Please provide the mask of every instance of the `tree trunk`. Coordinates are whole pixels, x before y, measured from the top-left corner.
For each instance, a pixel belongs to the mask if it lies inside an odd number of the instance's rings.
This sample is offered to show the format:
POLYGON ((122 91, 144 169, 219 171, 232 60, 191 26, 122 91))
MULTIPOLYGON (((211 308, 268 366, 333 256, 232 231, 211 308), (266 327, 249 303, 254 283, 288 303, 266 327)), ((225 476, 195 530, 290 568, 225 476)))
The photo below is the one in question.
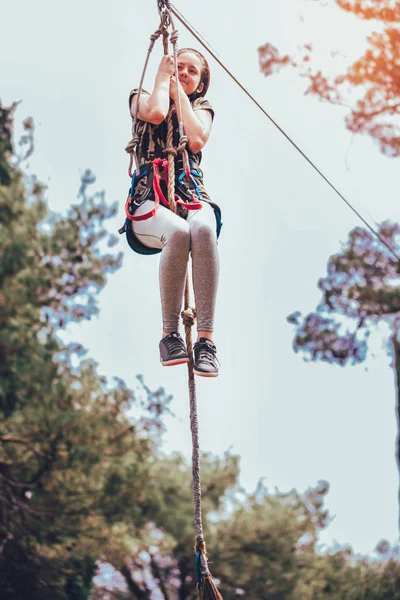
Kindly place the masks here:
MULTIPOLYGON (((392 344, 394 361, 395 379, 396 401, 396 405, 397 433, 396 443, 395 450, 396 459, 398 470, 400 476, 400 337, 400 333, 396 330, 392 338, 392 344)), ((400 486, 399 484, 398 499, 399 507, 400 509, 400 486)), ((400 511, 399 513, 399 531, 400 529, 400 511)))
POLYGON ((120 571, 124 577, 127 583, 129 591, 132 593, 135 600, 150 600, 150 590, 147 589, 143 590, 136 582, 133 578, 129 566, 125 564, 122 567, 120 571))
POLYGON ((166 587, 163 577, 163 575, 162 571, 159 566, 156 559, 153 555, 150 555, 151 561, 150 563, 154 579, 158 580, 160 590, 164 597, 164 600, 170 600, 166 587))
POLYGON ((186 581, 187 577, 190 573, 190 565, 188 561, 187 557, 184 557, 179 560, 180 579, 181 583, 179 590, 179 600, 187 600, 191 592, 192 586, 186 581))

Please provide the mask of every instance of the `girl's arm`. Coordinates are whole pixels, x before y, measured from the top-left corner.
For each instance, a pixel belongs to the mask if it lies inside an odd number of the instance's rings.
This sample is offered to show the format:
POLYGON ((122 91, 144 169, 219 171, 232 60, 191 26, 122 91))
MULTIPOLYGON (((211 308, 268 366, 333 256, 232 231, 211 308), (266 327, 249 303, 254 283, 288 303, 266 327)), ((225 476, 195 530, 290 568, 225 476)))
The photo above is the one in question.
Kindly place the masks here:
MULTIPOLYGON (((140 98, 138 114, 138 119, 155 124, 160 124, 166 117, 169 111, 170 99, 170 80, 174 70, 174 61, 172 56, 164 54, 157 72, 154 88, 150 95, 142 94, 140 98)), ((131 115, 134 116, 138 95, 132 97, 131 106, 131 115)))
POLYGON ((208 140, 212 126, 212 116, 210 110, 200 110, 194 111, 192 107, 189 99, 179 81, 176 82, 175 77, 171 77, 171 87, 170 91, 171 97, 174 101, 176 107, 177 105, 177 82, 180 87, 180 96, 184 129, 185 134, 188 138, 188 145, 190 150, 195 154, 202 150, 208 140))

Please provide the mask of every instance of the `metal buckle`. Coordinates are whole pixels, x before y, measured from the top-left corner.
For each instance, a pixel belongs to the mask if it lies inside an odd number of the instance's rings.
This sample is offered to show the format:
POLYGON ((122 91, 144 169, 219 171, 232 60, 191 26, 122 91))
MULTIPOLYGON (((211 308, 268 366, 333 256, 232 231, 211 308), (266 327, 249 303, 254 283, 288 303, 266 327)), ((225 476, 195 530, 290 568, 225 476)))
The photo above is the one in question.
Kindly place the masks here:
POLYGON ((132 204, 133 204, 138 207, 145 202, 151 191, 150 188, 147 188, 143 194, 143 195, 135 199, 133 199, 132 204))

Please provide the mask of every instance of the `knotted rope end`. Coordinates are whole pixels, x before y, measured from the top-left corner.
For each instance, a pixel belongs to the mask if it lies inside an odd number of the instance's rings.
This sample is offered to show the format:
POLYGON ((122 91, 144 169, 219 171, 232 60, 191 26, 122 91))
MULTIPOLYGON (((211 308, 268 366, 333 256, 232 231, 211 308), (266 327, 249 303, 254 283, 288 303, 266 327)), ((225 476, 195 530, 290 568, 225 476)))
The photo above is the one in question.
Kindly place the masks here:
POLYGON ((196 539, 195 549, 196 553, 196 558, 198 581, 198 586, 199 600, 223 600, 223 599, 214 582, 208 567, 206 545, 203 537, 199 535, 196 539))
POLYGON ((196 317, 196 309, 193 307, 189 307, 182 311, 181 315, 183 322, 185 326, 190 328, 194 325, 196 317))
POLYGON ((199 586, 199 600, 223 600, 223 598, 216 586, 211 575, 211 574, 206 576, 202 576, 202 580, 199 586))

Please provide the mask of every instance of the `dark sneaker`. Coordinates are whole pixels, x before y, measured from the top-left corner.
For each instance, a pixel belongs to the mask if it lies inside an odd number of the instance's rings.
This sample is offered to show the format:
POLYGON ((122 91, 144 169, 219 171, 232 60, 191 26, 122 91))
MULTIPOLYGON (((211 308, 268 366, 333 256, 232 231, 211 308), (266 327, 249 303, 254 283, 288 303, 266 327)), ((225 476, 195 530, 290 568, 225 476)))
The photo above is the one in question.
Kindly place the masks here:
POLYGON ((163 366, 169 366, 181 364, 189 362, 189 358, 182 338, 179 333, 173 332, 161 340, 159 344, 160 352, 160 360, 163 366))
POLYGON ((197 375, 207 377, 214 377, 218 376, 218 360, 216 356, 216 347, 210 339, 202 337, 198 342, 196 342, 193 347, 194 357, 194 373, 197 375))

